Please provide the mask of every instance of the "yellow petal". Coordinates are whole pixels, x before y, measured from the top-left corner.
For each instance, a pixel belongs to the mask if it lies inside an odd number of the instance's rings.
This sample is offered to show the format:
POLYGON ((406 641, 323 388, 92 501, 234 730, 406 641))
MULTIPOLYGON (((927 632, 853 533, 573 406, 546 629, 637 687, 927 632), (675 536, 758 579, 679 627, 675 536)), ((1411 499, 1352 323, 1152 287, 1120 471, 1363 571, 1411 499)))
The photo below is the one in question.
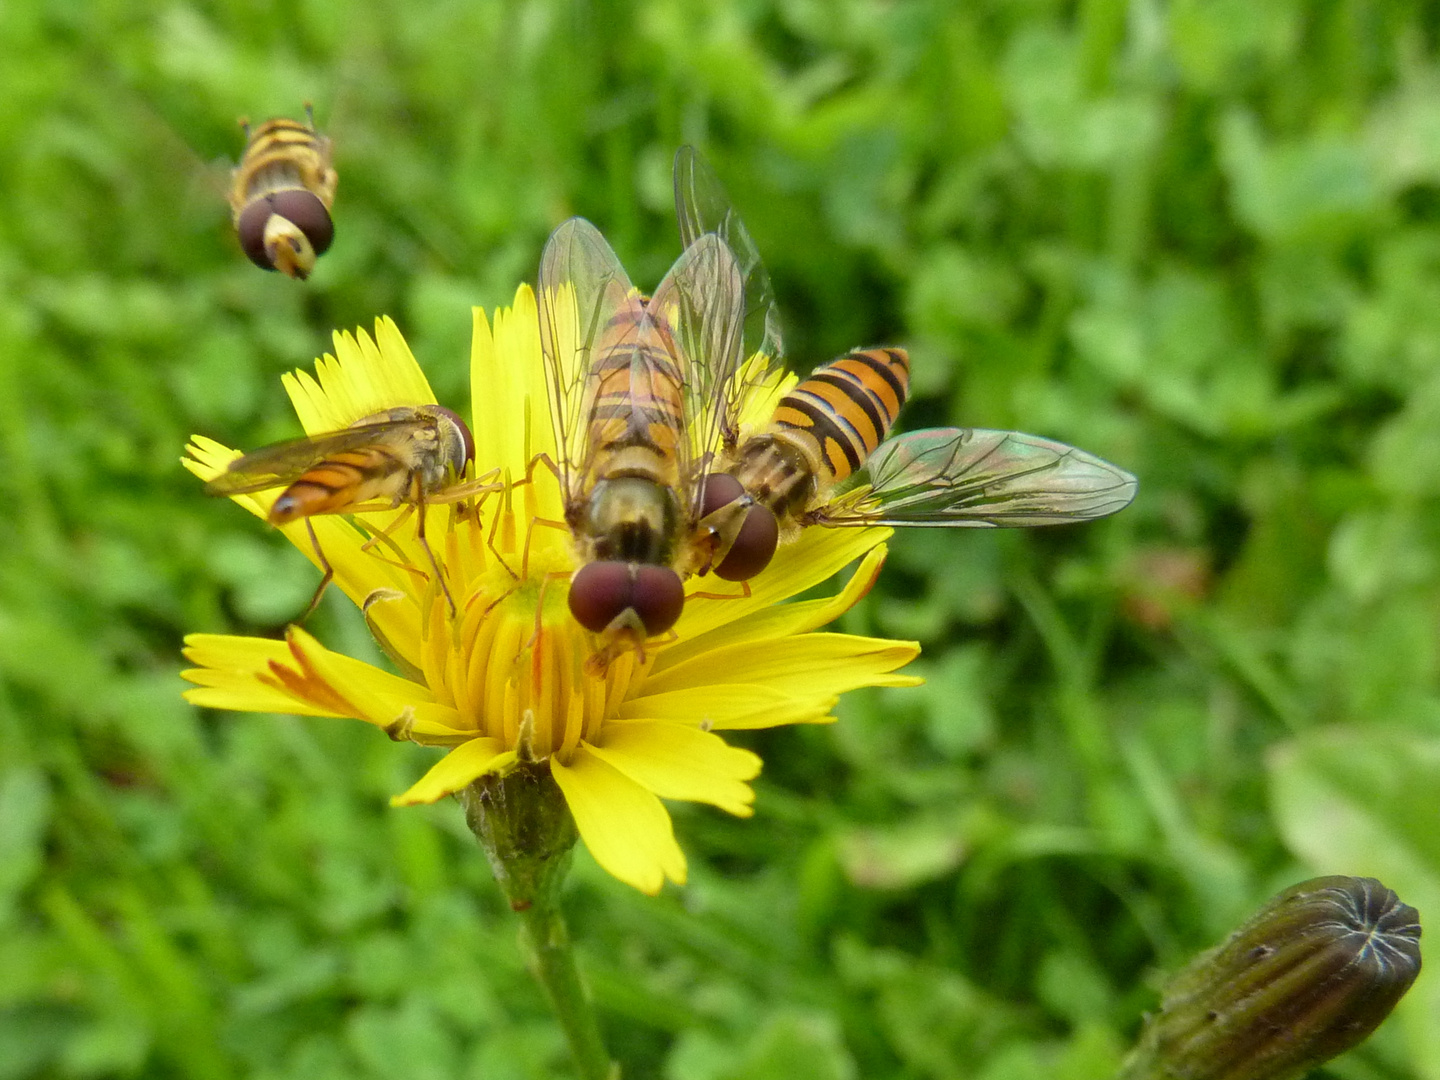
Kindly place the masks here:
POLYGON ((185 637, 183 655, 193 662, 204 667, 220 670, 246 671, 264 667, 270 659, 288 659, 289 651, 284 641, 232 635, 193 633, 185 637))
POLYGON ((482 309, 474 307, 471 363, 472 407, 477 462, 488 468, 499 467, 517 481, 524 476, 533 457, 544 452, 554 458, 549 403, 544 377, 535 294, 527 284, 516 291, 513 307, 495 310, 493 330, 482 309))
POLYGON ((196 705, 215 708, 337 717, 352 715, 342 702, 328 695, 307 696, 278 683, 273 674, 273 665, 293 667, 295 659, 288 642, 228 635, 192 634, 186 637, 183 655, 198 667, 182 673, 182 677, 199 685, 201 689, 185 691, 186 698, 196 705))
POLYGON ((376 722, 394 741, 413 741, 419 745, 453 747, 476 738, 476 732, 455 709, 440 703, 405 704, 388 724, 376 722))
POLYGON ((923 680, 889 673, 913 660, 919 653, 918 643, 827 633, 814 633, 799 637, 770 641, 746 642, 718 649, 669 668, 647 680, 644 688, 650 693, 706 687, 719 681, 743 683, 772 685, 795 694, 834 695, 863 686, 916 686, 923 680))
POLYGON ((583 841, 600 866, 615 877, 650 895, 658 894, 666 878, 680 885, 686 881, 686 861, 675 839, 671 819, 658 797, 595 755, 582 743, 575 749, 568 764, 551 757, 552 774, 565 797, 583 841))
POLYGON ((332 717, 338 717, 344 714, 326 710, 276 688, 260 684, 253 674, 237 672, 218 672, 205 669, 190 669, 181 672, 181 677, 199 685, 183 692, 183 698, 199 707, 239 711, 332 717))
POLYGON ((770 362, 765 354, 757 352, 736 372, 736 380, 747 390, 742 405, 740 420, 742 439, 769 425, 779 401, 798 381, 798 377, 792 373, 779 372, 763 383, 757 381, 757 370, 763 372, 770 362))
POLYGON ((656 670, 662 670, 709 651, 746 640, 763 640, 807 633, 831 622, 859 602, 872 589, 889 550, 882 543, 869 552, 840 592, 829 598, 766 607, 694 638, 684 640, 665 651, 657 662, 656 670))
POLYGON ((191 435, 191 442, 186 448, 187 456, 180 461, 187 469, 204 481, 208 481, 228 468, 230 462, 241 456, 241 452, 202 435, 191 435))
POLYGON ((497 739, 483 737, 470 739, 453 749, 406 792, 391 799, 392 806, 407 806, 434 802, 446 795, 462 789, 484 774, 509 764, 514 758, 513 752, 505 751, 502 743, 497 739))
MULTIPOLYGON (((227 469, 230 462, 241 456, 241 452, 227 447, 211 439, 197 434, 191 436, 190 444, 186 446, 187 457, 181 459, 181 464, 194 475, 207 482, 227 469)), ((266 516, 271 499, 258 500, 252 495, 231 496, 233 501, 262 519, 266 516)))
POLYGON ((426 688, 325 648, 306 632, 293 626, 286 641, 219 635, 195 634, 187 636, 184 655, 199 666, 181 674, 200 688, 184 692, 187 699, 199 706, 237 710, 357 718, 378 726, 397 739, 407 739, 429 745, 452 745, 475 737, 455 710, 433 702, 426 688))
POLYGON ((303 672, 324 683, 335 696, 345 701, 351 711, 347 714, 388 729, 408 708, 434 704, 434 695, 422 685, 381 670, 365 662, 329 650, 305 630, 297 626, 287 628, 287 637, 294 660, 303 672))
POLYGON ((686 689, 637 697, 621 703, 618 717, 610 723, 626 723, 633 721, 664 720, 689 724, 707 730, 728 730, 763 728, 788 724, 825 722, 834 718, 828 715, 838 699, 832 695, 800 697, 779 687, 726 683, 701 689, 686 689))
POLYGON ((371 374, 375 389, 375 400, 383 410, 398 404, 436 404, 434 392, 394 320, 387 315, 376 320, 375 338, 383 362, 371 374))
MULTIPOLYGON (((826 528, 817 526, 805 529, 794 543, 782 545, 767 570, 749 582, 750 596, 744 596, 740 585, 722 581, 711 575, 691 579, 687 593, 725 593, 724 599, 691 598, 687 600, 682 616, 675 629, 683 642, 755 613, 821 583, 888 538, 892 530, 885 528, 826 528)), ((657 661, 657 667, 667 666, 667 657, 662 652, 657 661)))
POLYGON ((661 721, 605 725, 597 743, 589 746, 590 752, 662 798, 707 802, 738 816, 751 816, 754 791, 746 782, 759 774, 762 759, 748 750, 731 747, 716 735, 686 725, 661 721))
POLYGON ((316 360, 314 377, 301 369, 281 377, 306 433, 312 435, 338 430, 363 418, 397 406, 435 403, 434 394, 393 320, 386 317, 376 320, 374 339, 361 328, 352 334, 337 331, 333 336, 335 352, 316 360))

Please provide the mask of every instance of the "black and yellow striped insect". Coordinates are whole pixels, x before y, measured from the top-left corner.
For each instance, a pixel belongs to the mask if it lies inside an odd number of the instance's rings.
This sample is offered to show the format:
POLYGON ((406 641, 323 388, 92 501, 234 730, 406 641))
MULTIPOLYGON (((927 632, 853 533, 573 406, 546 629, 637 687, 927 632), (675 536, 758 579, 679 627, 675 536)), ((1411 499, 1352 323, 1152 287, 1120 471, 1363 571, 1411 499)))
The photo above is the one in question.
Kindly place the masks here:
POLYGON ((885 441, 909 392, 908 353, 896 347, 855 350, 818 368, 783 397, 766 426, 742 438, 738 413, 748 391, 781 367, 783 348, 774 294, 755 245, 707 164, 688 146, 678 153, 675 172, 678 217, 687 247, 713 233, 732 249, 744 281, 746 354, 759 353, 724 390, 718 456, 704 486, 703 511, 691 544, 700 551, 695 565, 726 579, 744 581, 765 569, 780 542, 794 539, 803 527, 872 525, 1030 527, 1088 520, 1114 513, 1133 500, 1137 481, 1129 473, 1083 451, 1052 440, 1016 432, 950 428, 916 431, 885 441))
POLYGON ((239 121, 247 139, 239 163, 232 172, 229 196, 233 223, 243 251, 257 266, 303 280, 313 271, 317 257, 329 249, 335 234, 330 213, 339 179, 332 162, 332 141, 317 130, 310 104, 306 104, 306 124, 281 117, 267 120, 252 129, 246 119, 239 121))
POLYGON ((468 427, 456 413, 439 405, 399 406, 359 420, 345 429, 270 444, 239 457, 204 486, 208 495, 233 496, 284 487, 267 512, 268 523, 278 526, 304 519, 323 575, 305 615, 312 613, 334 574, 308 519, 322 514, 350 514, 408 506, 417 513, 417 539, 453 612, 454 601, 425 535, 426 505, 455 502, 497 489, 493 473, 477 480, 465 480, 466 469, 474 459, 474 439, 468 427))
POLYGON ((700 514, 707 459, 703 448, 715 445, 724 389, 733 381, 742 354, 743 282, 730 248, 715 235, 703 236, 684 251, 649 299, 633 288, 612 248, 591 224, 576 217, 560 225, 546 242, 539 273, 540 328, 566 521, 577 544, 580 565, 570 581, 569 606, 579 624, 607 638, 599 655, 607 656, 671 629, 681 613, 691 553, 687 542, 700 514))

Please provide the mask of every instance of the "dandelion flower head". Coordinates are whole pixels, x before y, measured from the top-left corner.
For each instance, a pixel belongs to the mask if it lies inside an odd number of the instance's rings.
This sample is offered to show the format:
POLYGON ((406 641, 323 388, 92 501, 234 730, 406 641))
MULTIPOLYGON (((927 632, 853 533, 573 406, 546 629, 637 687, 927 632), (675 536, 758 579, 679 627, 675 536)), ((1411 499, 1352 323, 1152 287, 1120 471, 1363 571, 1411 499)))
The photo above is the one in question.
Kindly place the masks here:
MULTIPOLYGON (((534 293, 524 285, 492 321, 475 308, 471 363, 476 473, 499 469, 500 489, 466 502, 426 506, 426 535, 455 601, 453 613, 417 537, 415 515, 407 508, 309 519, 339 588, 357 604, 398 674, 332 651, 299 626, 290 627, 284 640, 197 633, 186 638, 188 700, 207 708, 361 719, 400 739, 448 750, 418 782, 392 800, 397 806, 431 802, 526 760, 547 762, 586 846, 603 869, 647 894, 686 879, 686 863, 662 799, 699 801, 748 817, 759 756, 726 743, 719 732, 830 720, 839 694, 863 686, 911 685, 919 680, 896 672, 919 653, 916 644, 819 631, 868 592, 883 562, 886 528, 808 529, 749 584, 750 596, 699 597, 728 585, 704 576, 687 582, 688 601, 672 636, 617 655, 601 675, 589 664, 598 639, 575 623, 567 607, 568 580, 577 563, 558 481, 539 455, 555 455, 534 293), (829 598, 780 603, 825 581, 856 559, 862 560, 846 585, 829 598)), ((435 403, 429 384, 393 321, 380 318, 374 333, 335 334, 333 354, 283 380, 307 435, 334 431, 395 406, 435 403)), ((184 464, 203 480, 220 474, 238 452, 196 435, 184 464)), ((763 425, 788 383, 776 379, 746 401, 746 425, 763 425)), ((278 490, 233 498, 263 519, 278 490)), ((315 561, 304 520, 280 528, 315 561)))

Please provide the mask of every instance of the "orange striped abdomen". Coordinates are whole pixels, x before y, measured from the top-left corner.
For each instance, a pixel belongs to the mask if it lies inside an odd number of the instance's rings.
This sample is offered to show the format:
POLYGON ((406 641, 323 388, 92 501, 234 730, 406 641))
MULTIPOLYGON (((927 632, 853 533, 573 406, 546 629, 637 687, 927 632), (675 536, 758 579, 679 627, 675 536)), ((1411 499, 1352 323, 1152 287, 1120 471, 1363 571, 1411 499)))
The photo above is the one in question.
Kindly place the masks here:
POLYGON ((636 306, 622 310, 611 321, 595 350, 602 357, 595 368, 598 381, 590 418, 590 444, 601 451, 614 451, 635 446, 650 448, 668 462, 673 462, 683 423, 682 376, 669 349, 664 327, 645 316, 642 299, 636 296, 636 306))
POLYGON ((830 481, 840 481, 858 469, 888 434, 907 395, 909 376, 908 354, 897 347, 854 351, 817 369, 782 398, 772 420, 775 426, 813 439, 816 458, 830 471, 830 481))
POLYGON ((240 200, 283 183, 285 176, 311 189, 328 204, 333 197, 333 183, 327 175, 328 141, 309 127, 293 120, 278 118, 265 121, 252 134, 243 153, 237 172, 237 183, 243 188, 235 193, 240 200))
POLYGON ((320 514, 341 513, 354 506, 377 500, 398 501, 405 496, 410 470, 403 461, 383 447, 364 447, 327 458, 305 472, 277 497, 267 517, 271 524, 282 525, 301 518, 320 514))

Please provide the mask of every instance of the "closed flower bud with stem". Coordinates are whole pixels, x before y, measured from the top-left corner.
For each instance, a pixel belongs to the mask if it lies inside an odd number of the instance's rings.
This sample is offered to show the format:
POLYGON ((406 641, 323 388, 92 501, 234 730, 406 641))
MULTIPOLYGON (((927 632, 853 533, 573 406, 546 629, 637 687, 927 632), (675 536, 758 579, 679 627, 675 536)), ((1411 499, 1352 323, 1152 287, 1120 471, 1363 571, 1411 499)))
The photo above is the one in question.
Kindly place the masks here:
POLYGON ((1388 1015, 1418 975, 1421 965, 1418 914, 1376 879, 1332 876, 1309 880, 1282 891, 1220 946, 1201 955, 1165 987, 1160 1014, 1151 1018, 1121 1080, 1289 1080, 1361 1043, 1388 1015))

